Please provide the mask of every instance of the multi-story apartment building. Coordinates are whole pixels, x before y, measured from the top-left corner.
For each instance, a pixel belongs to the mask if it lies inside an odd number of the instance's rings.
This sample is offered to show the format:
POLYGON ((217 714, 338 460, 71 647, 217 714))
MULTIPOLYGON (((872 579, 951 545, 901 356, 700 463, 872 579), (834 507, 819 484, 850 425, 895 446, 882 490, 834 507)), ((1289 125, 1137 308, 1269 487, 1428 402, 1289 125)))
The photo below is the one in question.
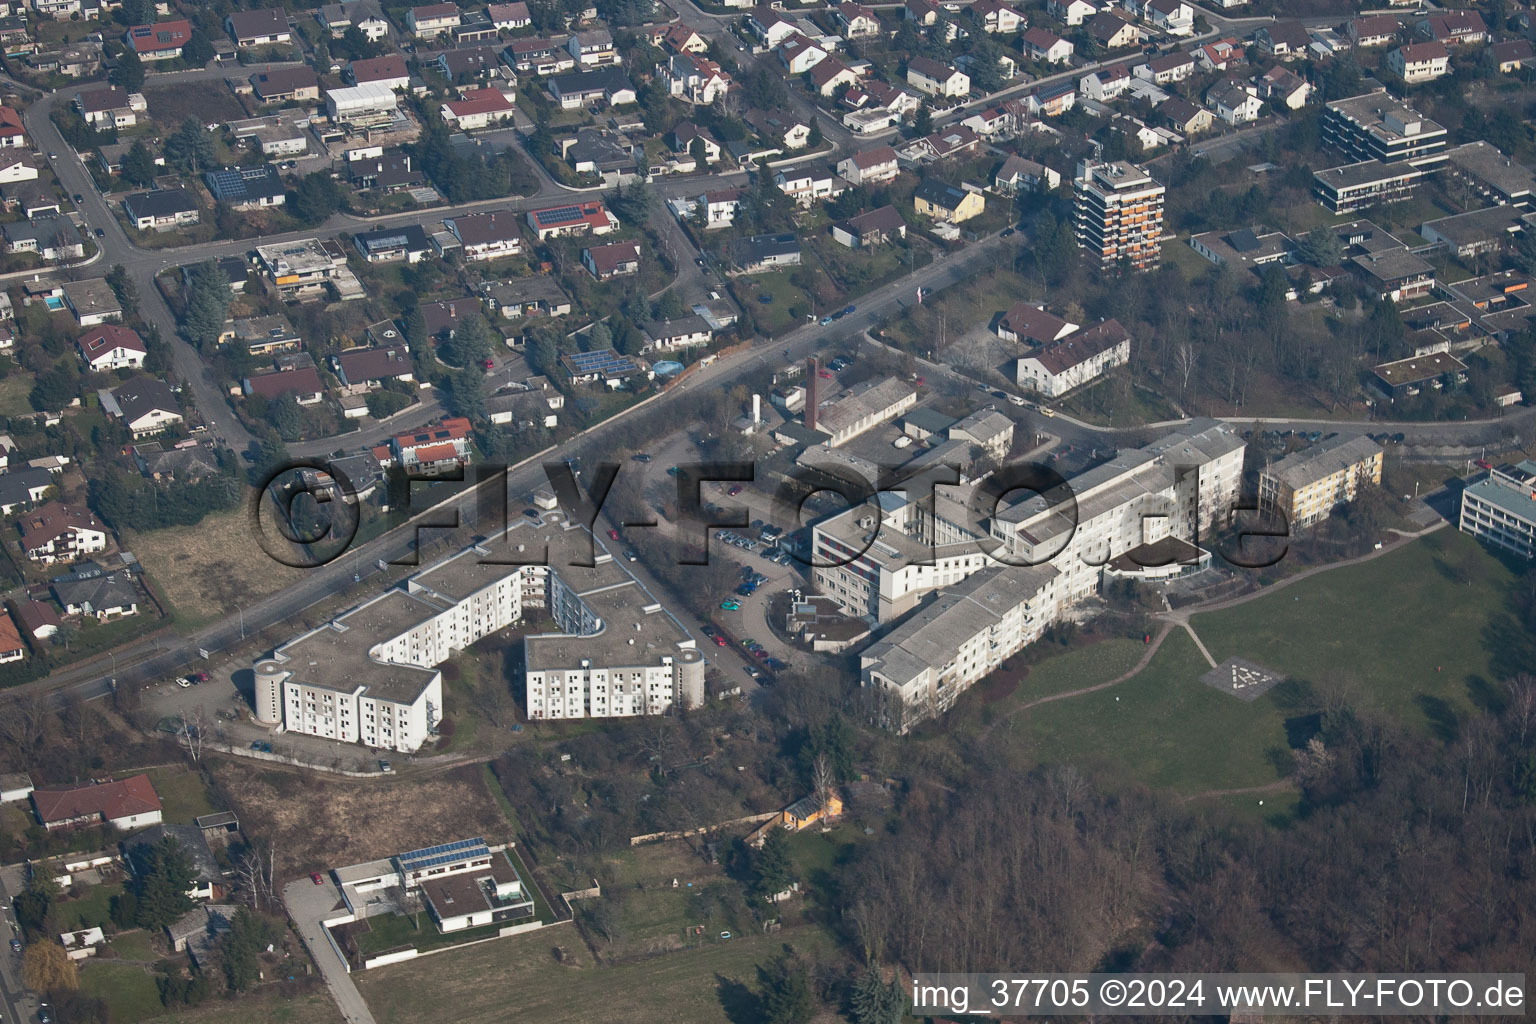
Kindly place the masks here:
POLYGON ((1290 454, 1261 472, 1259 478, 1259 505, 1261 514, 1284 518, 1293 528, 1304 529, 1326 518, 1335 507, 1353 501, 1364 486, 1381 483, 1383 450, 1367 436, 1335 434, 1312 447, 1290 454))
POLYGON ((523 620, 525 608, 537 608, 553 618, 562 632, 531 637, 525 642, 524 675, 531 719, 660 714, 674 705, 695 706, 702 702, 705 660, 692 637, 592 536, 554 511, 537 523, 520 523, 409 578, 405 584, 280 647, 256 665, 256 714, 260 722, 291 731, 399 751, 414 751, 430 738, 443 712, 440 663, 479 640, 523 620))
POLYGON ((862 685, 879 688, 890 698, 881 714, 885 724, 902 732, 921 719, 942 712, 966 689, 1098 587, 1111 562, 1161 569, 1156 555, 1176 550, 1198 560, 1201 534, 1228 521, 1239 494, 1244 450, 1242 439, 1229 426, 1207 418, 1077 476, 1061 494, 1034 495, 1006 506, 982 524, 965 504, 936 494, 930 505, 883 500, 880 524, 859 508, 812 527, 817 564, 843 559, 847 565, 813 568, 816 587, 854 615, 877 609, 882 623, 916 609, 860 654, 862 685), (925 605, 919 603, 931 590, 952 587, 925 605))
POLYGON ((1123 161, 1097 163, 1087 162, 1078 167, 1074 205, 1075 234, 1079 245, 1096 255, 1101 266, 1110 267, 1124 260, 1137 269, 1146 269, 1156 265, 1159 257, 1166 189, 1141 168, 1123 161))
POLYGON ((1354 161, 1377 160, 1387 163, 1406 162, 1422 169, 1430 169, 1445 163, 1448 132, 1444 127, 1394 98, 1384 90, 1377 91, 1331 102, 1325 106, 1321 127, 1322 141, 1354 161))
POLYGON ((1490 471, 1487 477, 1463 489, 1459 526, 1462 531, 1528 559, 1536 556, 1536 462, 1524 460, 1514 465, 1502 465, 1490 471))

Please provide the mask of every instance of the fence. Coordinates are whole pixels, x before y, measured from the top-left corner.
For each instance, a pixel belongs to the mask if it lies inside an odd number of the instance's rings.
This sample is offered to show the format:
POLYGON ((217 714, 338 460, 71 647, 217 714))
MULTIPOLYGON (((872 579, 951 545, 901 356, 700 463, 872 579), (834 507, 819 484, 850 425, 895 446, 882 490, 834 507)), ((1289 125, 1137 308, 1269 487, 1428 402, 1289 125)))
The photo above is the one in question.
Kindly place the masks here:
POLYGON ((758 824, 778 817, 780 812, 774 811, 740 818, 705 826, 684 830, 671 831, 632 836, 630 842, 631 847, 656 842, 667 841, 707 834, 714 831, 739 825, 758 824))

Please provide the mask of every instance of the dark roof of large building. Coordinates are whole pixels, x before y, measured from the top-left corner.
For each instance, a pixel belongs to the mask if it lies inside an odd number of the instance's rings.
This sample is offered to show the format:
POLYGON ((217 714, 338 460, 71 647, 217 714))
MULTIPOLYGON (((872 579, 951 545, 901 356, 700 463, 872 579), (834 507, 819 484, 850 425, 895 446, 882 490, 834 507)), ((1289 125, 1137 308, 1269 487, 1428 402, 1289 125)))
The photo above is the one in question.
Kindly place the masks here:
POLYGON ((124 210, 134 219, 150 217, 157 218, 172 217, 181 213, 197 211, 198 207, 195 198, 185 188, 170 188, 131 194, 123 199, 124 210))
POLYGON ((122 846, 131 863, 144 852, 168 838, 183 850, 192 864, 195 880, 204 883, 216 883, 222 881, 223 876, 202 829, 195 825, 177 824, 158 824, 123 841, 122 846))

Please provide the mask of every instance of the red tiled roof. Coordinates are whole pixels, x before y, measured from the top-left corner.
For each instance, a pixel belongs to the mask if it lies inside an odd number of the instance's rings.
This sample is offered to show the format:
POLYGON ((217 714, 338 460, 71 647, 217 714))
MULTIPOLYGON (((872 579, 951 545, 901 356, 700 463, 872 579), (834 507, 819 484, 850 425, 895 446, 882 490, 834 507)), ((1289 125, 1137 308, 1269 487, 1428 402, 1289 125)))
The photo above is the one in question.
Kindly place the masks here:
POLYGON ((260 395, 269 399, 275 399, 288 392, 309 395, 323 391, 324 387, 316 370, 309 367, 263 374, 247 378, 250 393, 260 395))
POLYGON ((492 87, 465 91, 461 100, 449 102, 444 105, 458 118, 475 115, 513 110, 513 106, 502 92, 492 87))
POLYGON ((110 324, 103 324, 82 335, 77 341, 87 359, 92 360, 116 348, 120 347, 143 354, 147 354, 147 347, 138 334, 132 329, 110 324))
POLYGON ((16 651, 25 649, 21 636, 16 624, 8 612, 0 612, 0 654, 9 654, 16 651))
POLYGON ((430 463, 457 458, 459 453, 456 444, 450 442, 419 447, 415 451, 416 460, 420 463, 430 463))
POLYGON ((127 38, 130 46, 138 53, 153 53, 181 48, 189 40, 192 29, 189 22, 185 18, 147 25, 132 26, 128 31, 127 38))
POLYGON ((111 820, 137 814, 145 814, 162 810, 162 804, 148 776, 142 774, 121 780, 93 785, 34 789, 32 798, 40 819, 45 823, 65 822, 73 819, 95 815, 111 820))

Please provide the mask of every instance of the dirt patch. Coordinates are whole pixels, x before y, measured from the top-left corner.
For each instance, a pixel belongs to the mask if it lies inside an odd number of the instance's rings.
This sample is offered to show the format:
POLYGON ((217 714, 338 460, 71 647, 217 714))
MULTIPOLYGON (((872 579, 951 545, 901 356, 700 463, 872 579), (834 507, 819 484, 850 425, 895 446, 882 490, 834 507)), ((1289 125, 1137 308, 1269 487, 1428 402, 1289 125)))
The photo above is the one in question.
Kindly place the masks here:
POLYGON ((144 94, 150 116, 167 133, 174 133, 188 116, 202 123, 222 122, 245 119, 249 115, 236 96, 223 87, 190 88, 183 85, 144 89, 144 94))
POLYGON ((181 614, 195 618, 215 618, 303 579, 306 571, 285 566, 270 558, 252 534, 245 505, 232 511, 209 516, 195 526, 162 529, 146 533, 124 532, 124 546, 142 562, 167 599, 181 614))
POLYGON ((239 815, 243 827, 270 839, 275 848, 280 878, 375 859, 452 840, 480 836, 492 842, 507 840, 508 825, 488 792, 480 766, 470 766, 420 779, 359 780, 333 778, 282 769, 253 770, 247 762, 221 759, 211 764, 211 771, 239 815))

